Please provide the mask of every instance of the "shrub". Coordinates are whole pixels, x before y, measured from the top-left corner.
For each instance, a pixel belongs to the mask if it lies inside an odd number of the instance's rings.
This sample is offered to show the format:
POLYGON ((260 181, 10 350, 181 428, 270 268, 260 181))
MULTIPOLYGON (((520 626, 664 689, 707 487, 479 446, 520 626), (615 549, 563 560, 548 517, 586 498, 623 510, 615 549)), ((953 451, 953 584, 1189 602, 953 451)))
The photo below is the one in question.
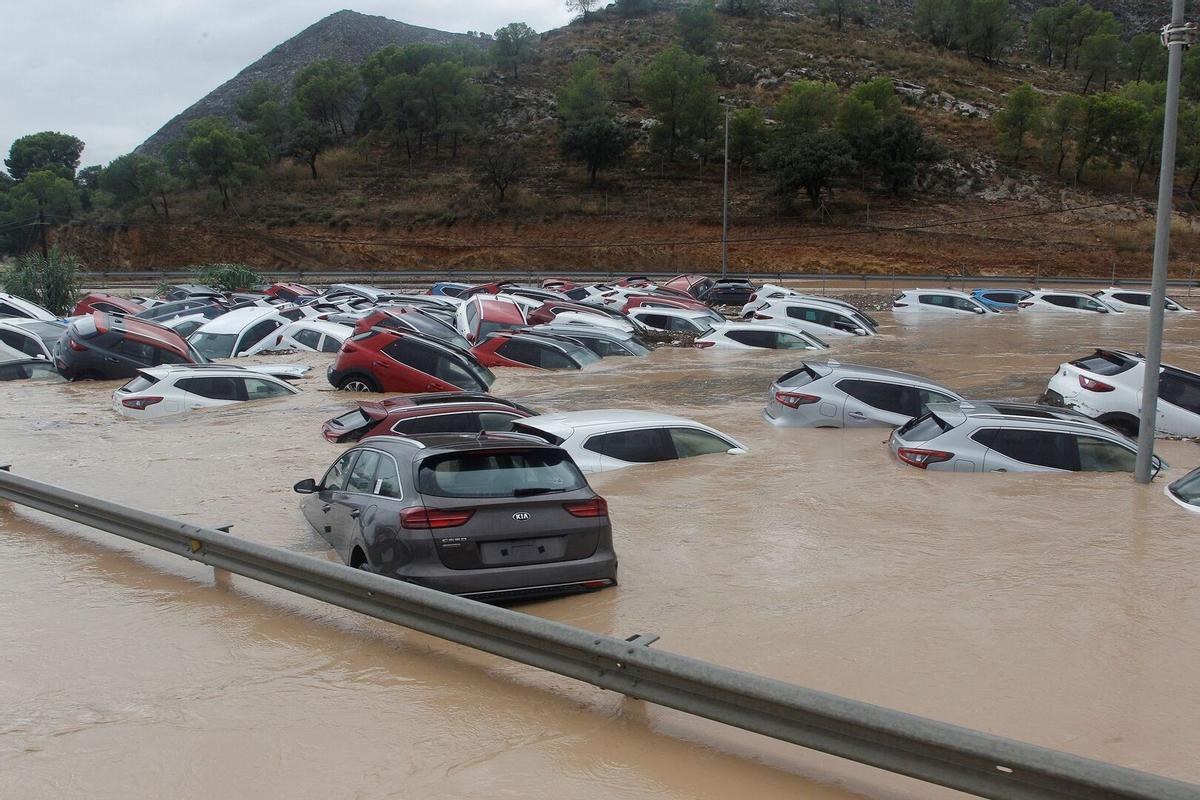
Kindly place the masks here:
POLYGON ((196 272, 196 282, 229 292, 252 288, 264 283, 262 277, 251 268, 242 264, 220 263, 201 265, 196 272))
POLYGON ((0 275, 6 292, 36 303, 56 315, 65 316, 72 310, 81 294, 79 262, 74 256, 60 253, 57 248, 52 248, 46 257, 31 253, 19 257, 14 265, 0 275))

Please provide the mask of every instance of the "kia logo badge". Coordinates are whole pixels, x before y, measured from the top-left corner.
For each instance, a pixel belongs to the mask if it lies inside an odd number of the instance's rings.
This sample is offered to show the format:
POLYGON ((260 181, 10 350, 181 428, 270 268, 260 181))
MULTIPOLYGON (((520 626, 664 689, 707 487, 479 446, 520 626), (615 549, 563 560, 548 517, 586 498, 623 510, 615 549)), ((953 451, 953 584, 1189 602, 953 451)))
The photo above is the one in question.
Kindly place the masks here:
POLYGON ((530 514, 526 512, 513 513, 512 518, 515 520, 520 521, 524 521, 530 519, 530 514))

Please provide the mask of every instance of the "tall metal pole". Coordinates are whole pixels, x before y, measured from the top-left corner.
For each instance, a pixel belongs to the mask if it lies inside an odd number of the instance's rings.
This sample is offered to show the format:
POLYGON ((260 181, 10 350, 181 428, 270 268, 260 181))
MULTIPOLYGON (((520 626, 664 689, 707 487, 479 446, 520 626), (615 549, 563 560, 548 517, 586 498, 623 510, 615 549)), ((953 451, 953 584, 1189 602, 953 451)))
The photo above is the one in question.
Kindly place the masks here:
POLYGON ((1142 393, 1135 478, 1138 483, 1149 483, 1152 477, 1152 469, 1162 345, 1172 203, 1174 184, 1178 107, 1183 51, 1195 38, 1195 25, 1184 25, 1185 0, 1173 0, 1171 23, 1163 28, 1162 41, 1169 54, 1156 225, 1148 333, 1145 354, 1145 370, 1142 393))
POLYGON ((726 104, 725 110, 724 159, 722 241, 722 278, 727 277, 728 269, 728 187, 729 165, 729 108, 726 104))

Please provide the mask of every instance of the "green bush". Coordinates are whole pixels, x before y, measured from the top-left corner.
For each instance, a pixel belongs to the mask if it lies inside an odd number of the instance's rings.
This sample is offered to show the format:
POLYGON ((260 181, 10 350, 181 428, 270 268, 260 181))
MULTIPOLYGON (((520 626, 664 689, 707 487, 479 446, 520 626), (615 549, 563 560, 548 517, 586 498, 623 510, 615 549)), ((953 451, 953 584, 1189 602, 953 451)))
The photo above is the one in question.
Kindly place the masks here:
POLYGON ((50 249, 47 257, 31 253, 19 257, 14 265, 0 275, 0 280, 6 292, 38 304, 56 315, 65 316, 71 312, 81 294, 79 262, 74 256, 60 253, 58 248, 50 249))
POLYGON ((223 291, 231 292, 240 290, 251 289, 264 283, 263 278, 251 268, 242 264, 220 263, 201 265, 196 272, 196 282, 200 284, 214 287, 223 291))

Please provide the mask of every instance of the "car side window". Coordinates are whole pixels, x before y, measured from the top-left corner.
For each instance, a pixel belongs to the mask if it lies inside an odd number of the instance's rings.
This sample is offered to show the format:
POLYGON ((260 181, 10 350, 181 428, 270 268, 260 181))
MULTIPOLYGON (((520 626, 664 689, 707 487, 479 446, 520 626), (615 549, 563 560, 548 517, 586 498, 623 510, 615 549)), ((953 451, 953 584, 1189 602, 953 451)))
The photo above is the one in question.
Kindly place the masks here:
POLYGON ((282 326, 281 321, 268 319, 258 323, 252 326, 244 333, 238 346, 239 350, 233 354, 235 355, 241 350, 257 344, 265 338, 272 332, 282 326))
POLYGON ((496 351, 497 355, 513 361, 534 366, 540 366, 540 354, 537 347, 528 341, 512 338, 504 342, 496 351))
POLYGON ((671 320, 664 315, 658 314, 645 314, 636 318, 641 322, 649 327, 665 330, 669 330, 671 320))
POLYGON ((148 364, 153 364, 156 356, 156 348, 149 344, 131 339, 124 336, 113 348, 114 352, 136 361, 148 364))
POLYGON ((1062 307, 1078 307, 1075 298, 1055 295, 1046 295, 1042 297, 1044 301, 1050 304, 1062 307))
POLYGON ((787 333, 778 333, 776 336, 776 349, 812 349, 813 345, 809 342, 801 337, 787 333))
POLYGON ((563 353, 552 347, 541 345, 537 345, 538 355, 538 365, 546 369, 569 369, 573 368, 577 365, 563 353))
POLYGON ((241 401, 246 399, 245 387, 241 379, 229 377, 204 377, 200 378, 184 378, 177 381, 176 386, 185 392, 210 399, 225 401, 241 401))
POLYGON ((330 353, 337 353, 341 348, 342 342, 331 335, 326 334, 321 341, 319 349, 318 347, 319 352, 330 353))
POLYGON ((991 445, 992 449, 1015 460, 1025 463, 1063 470, 1079 470, 1078 451, 1074 435, 1049 431, 1016 429, 1006 428, 1001 430, 991 445))
POLYGON ((10 317, 23 318, 27 316, 18 309, 13 306, 3 302, 0 302, 0 317, 10 317))
POLYGON ((1200 414, 1200 382, 1181 375, 1168 372, 1160 374, 1159 387, 1160 398, 1164 401, 1193 413, 1200 414))
POLYGON ((930 390, 913 388, 912 391, 916 397, 914 406, 915 410, 911 416, 920 416, 928 412, 927 406, 932 403, 946 403, 955 402, 955 399, 947 395, 930 390))
POLYGON ((468 412, 458 413, 429 415, 400 420, 394 424, 392 428, 393 432, 404 435, 440 433, 467 433, 479 431, 479 427, 474 413, 468 412))
POLYGON ((431 376, 435 373, 437 364, 437 353, 431 348, 406 338, 397 340, 383 347, 383 352, 395 360, 431 376))
POLYGON ((778 341, 774 332, 762 330, 735 330, 725 333, 726 338, 752 347, 769 348, 775 348, 778 341))
POLYGON ((27 355, 33 356, 44 355, 43 351, 37 340, 14 331, 4 330, 0 332, 0 340, 5 344, 18 350, 27 355))
POLYGON ((353 459, 358 455, 358 451, 350 451, 337 460, 326 473, 321 482, 321 490, 344 490, 350 473, 350 469, 353 459))
POLYGON ((394 498, 402 498, 402 493, 395 460, 388 456, 381 456, 375 473, 372 493, 380 496, 394 498))
POLYGON ((904 389, 908 388, 880 382, 855 379, 845 379, 836 384, 838 388, 844 391, 849 395, 869 406, 894 413, 916 416, 915 412, 910 412, 904 397, 904 389))
POLYGON ((584 449, 621 460, 636 463, 646 463, 672 459, 676 457, 672 446, 664 429, 641 429, 643 430, 620 431, 597 435, 590 438, 583 445, 584 449))
POLYGON ((246 395, 248 400, 257 400, 290 395, 291 393, 284 387, 278 384, 258 378, 244 378, 246 390, 246 395))
POLYGON ((939 306, 947 306, 949 298, 943 295, 931 294, 922 294, 917 297, 920 304, 939 306))
POLYGON ((320 335, 317 331, 310 329, 301 329, 294 334, 292 338, 298 343, 317 351, 320 342, 320 335))
POLYGON ((1129 304, 1149 307, 1150 299, 1148 296, 1126 293, 1116 293, 1112 296, 1117 300, 1129 304))
POLYGON ((181 355, 165 348, 156 348, 156 352, 155 363, 160 365, 163 364, 177 364, 190 363, 188 359, 181 355))
POLYGON ((519 415, 502 412, 482 412, 478 414, 479 426, 480 430, 503 432, 510 431, 512 420, 519 419, 519 415))
POLYGON ((1079 466, 1080 470, 1111 472, 1133 472, 1136 462, 1136 453, 1132 450, 1110 441, 1088 436, 1077 436, 1079 455, 1079 466))
POLYGON ((380 452, 372 450, 362 450, 350 473, 346 486, 346 491, 365 494, 372 493, 374 486, 375 473, 380 459, 380 452))
POLYGON ((734 445, 708 432, 689 428, 670 428, 669 433, 676 452, 676 458, 684 458, 715 453, 724 453, 731 449, 734 445))

